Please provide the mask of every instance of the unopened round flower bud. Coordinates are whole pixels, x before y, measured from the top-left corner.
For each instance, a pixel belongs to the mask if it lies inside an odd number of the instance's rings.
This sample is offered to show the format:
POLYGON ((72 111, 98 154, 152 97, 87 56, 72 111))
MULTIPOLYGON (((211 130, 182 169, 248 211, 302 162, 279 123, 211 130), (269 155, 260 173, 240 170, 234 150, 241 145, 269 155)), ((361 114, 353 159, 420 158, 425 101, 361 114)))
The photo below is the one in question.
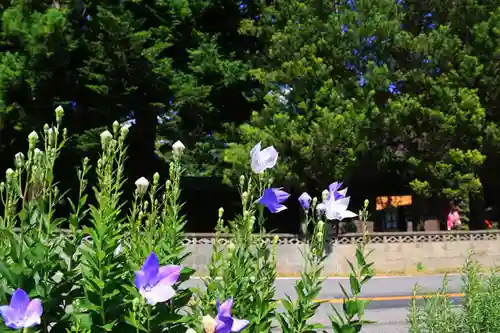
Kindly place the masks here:
POLYGON ((242 196, 242 202, 245 204, 247 202, 248 198, 248 192, 244 191, 246 192, 243 192, 241 196, 242 196))
POLYGON ((102 148, 105 149, 107 148, 110 142, 113 138, 113 135, 107 130, 106 130, 100 134, 102 148))
POLYGON ((122 126, 121 129, 120 138, 122 141, 125 140, 125 139, 129 132, 129 126, 122 126))
POLYGON ((256 221, 256 217, 254 216, 250 216, 250 224, 251 228, 253 228, 253 224, 254 225, 256 221))
POLYGON ((43 129, 45 134, 47 135, 49 128, 50 128, 48 124, 46 124, 48 123, 44 124, 43 129))
POLYGON ((239 182, 240 186, 243 186, 245 182, 245 176, 243 175, 242 174, 239 178, 239 182))
POLYGON ((119 130, 120 130, 120 123, 119 125, 118 121, 115 120, 112 125, 113 129, 113 133, 116 135, 117 135, 119 130))
POLYGON ((60 122, 62 119, 64 115, 64 111, 63 107, 59 105, 55 110, 56 120, 58 122, 60 122))
POLYGON ((55 135, 54 128, 49 128, 47 135, 48 137, 49 146, 53 145, 53 144, 55 141, 55 135))
POLYGON ((134 298, 132 302, 133 308, 133 310, 134 312, 138 311, 138 310, 140 306, 141 300, 138 298, 134 298))
POLYGON ((318 201, 317 197, 314 197, 312 200, 312 207, 315 207, 317 205, 317 201, 318 201))
POLYGON ((325 189, 322 193, 322 200, 325 201, 329 193, 329 191, 325 189))
POLYGON ((113 139, 109 142, 109 146, 111 150, 114 150, 116 147, 118 142, 114 139, 113 139))
POLYGON ((17 168, 22 168, 24 166, 25 158, 24 154, 22 152, 18 152, 15 156, 15 164, 17 168))
POLYGON ((34 157, 36 161, 40 162, 42 159, 44 155, 43 151, 39 150, 41 149, 36 148, 34 151, 34 157))
POLYGON ((63 138, 65 141, 68 137, 68 132, 67 128, 64 128, 63 131, 63 138))
POLYGON ((143 196, 147 192, 149 185, 149 181, 144 177, 142 177, 135 181, 135 183, 137 192, 140 196, 143 196))
POLYGON ((89 158, 87 157, 86 156, 83 160, 83 165, 86 166, 87 166, 89 162, 89 158))
POLYGON ((160 176, 158 172, 156 172, 153 176, 153 184, 158 185, 160 177, 160 176))
POLYGON ((172 150, 175 156, 181 156, 184 150, 185 150, 185 146, 181 141, 177 141, 173 144, 172 149, 172 150))
POLYGON ((3 192, 5 188, 5 183, 4 182, 0 182, 0 192, 3 192))
POLYGON ((318 230, 319 230, 323 231, 324 229, 324 222, 320 220, 317 224, 318 230))
POLYGON ((10 183, 12 181, 15 174, 15 171, 13 169, 9 168, 6 171, 6 179, 7 183, 10 183))
POLYGON ((167 180, 165 184, 165 190, 168 191, 171 187, 171 181, 169 180, 167 180))
POLYGON ((368 208, 369 204, 369 200, 367 199, 365 199, 364 202, 364 207, 367 208, 368 208))
POLYGON ((253 187, 252 182, 248 182, 247 191, 248 193, 252 193, 252 191, 253 187))
POLYGON ((34 149, 37 143, 39 138, 38 134, 34 131, 32 131, 28 136, 29 145, 30 149, 34 149))
POLYGON ((218 216, 220 220, 223 216, 224 212, 224 208, 222 207, 220 207, 218 211, 218 216))
POLYGON ((149 206, 149 201, 146 201, 143 203, 144 211, 148 211, 147 210, 149 206))

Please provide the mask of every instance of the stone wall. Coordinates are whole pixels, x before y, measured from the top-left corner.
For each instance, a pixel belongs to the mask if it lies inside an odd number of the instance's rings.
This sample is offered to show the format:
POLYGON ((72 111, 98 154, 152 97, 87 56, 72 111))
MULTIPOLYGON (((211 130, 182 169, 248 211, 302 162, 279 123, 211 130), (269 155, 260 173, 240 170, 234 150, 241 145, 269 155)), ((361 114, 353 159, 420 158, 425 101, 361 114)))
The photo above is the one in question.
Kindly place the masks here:
MULTIPOLYGON (((374 267, 378 273, 410 273, 421 270, 428 272, 456 271, 463 265, 469 250, 474 250, 474 258, 485 267, 491 267, 500 264, 500 230, 485 230, 483 231, 450 231, 422 232, 370 233, 367 248, 374 250, 369 259, 375 263, 374 267)), ((324 275, 346 275, 348 271, 348 265, 345 258, 354 260, 356 243, 362 239, 362 234, 345 234, 327 241, 328 257, 325 263, 324 275)), ((279 234, 278 257, 278 273, 285 275, 295 275, 299 273, 303 262, 300 250, 305 245, 297 235, 279 234)), ((211 254, 214 238, 213 234, 189 234, 185 241, 191 254, 184 264, 197 270, 200 275, 204 273, 211 254)), ((230 241, 230 236, 226 235, 222 238, 222 242, 226 244, 230 241)))

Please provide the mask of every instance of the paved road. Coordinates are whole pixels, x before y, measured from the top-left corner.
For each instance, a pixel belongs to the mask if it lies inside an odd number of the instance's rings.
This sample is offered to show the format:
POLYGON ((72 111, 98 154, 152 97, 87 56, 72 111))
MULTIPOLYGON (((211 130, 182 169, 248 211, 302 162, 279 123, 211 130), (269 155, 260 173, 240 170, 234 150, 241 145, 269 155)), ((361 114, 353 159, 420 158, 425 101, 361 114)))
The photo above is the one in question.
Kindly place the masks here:
MULTIPOLYGON (((407 310, 413 287, 417 284, 420 286, 420 295, 431 293, 442 287, 444 275, 434 275, 430 276, 400 277, 376 277, 367 283, 362 290, 361 297, 373 298, 366 312, 366 319, 378 322, 363 328, 362 333, 408 333, 408 328, 406 324, 407 310)), ((344 278, 328 278, 324 283, 319 299, 332 304, 322 304, 318 310, 313 321, 324 324, 328 332, 330 327, 328 315, 332 313, 331 306, 339 307, 343 295, 338 283, 342 284, 349 291, 349 281, 344 278)), ((276 281, 276 297, 281 298, 286 294, 295 297, 294 286, 297 278, 281 278, 276 281)), ((461 293, 461 279, 460 275, 448 275, 448 289, 449 294, 461 293)), ((198 278, 187 282, 191 287, 202 287, 202 283, 198 278)), ((459 297, 452 300, 459 302, 459 297)))

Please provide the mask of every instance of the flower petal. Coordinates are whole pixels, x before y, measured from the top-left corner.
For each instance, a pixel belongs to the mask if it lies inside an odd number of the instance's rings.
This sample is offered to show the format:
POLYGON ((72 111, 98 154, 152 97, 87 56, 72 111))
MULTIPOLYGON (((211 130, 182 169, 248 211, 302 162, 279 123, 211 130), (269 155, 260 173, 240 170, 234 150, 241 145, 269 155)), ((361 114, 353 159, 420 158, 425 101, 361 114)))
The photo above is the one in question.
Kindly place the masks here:
POLYGON ((350 197, 346 197, 336 200, 334 200, 334 202, 337 206, 342 207, 343 210, 346 210, 348 207, 350 201, 350 197))
POLYGON ((326 208, 326 207, 325 203, 319 203, 316 207, 317 210, 319 214, 323 214, 325 212, 326 208))
POLYGON ((272 189, 268 188, 270 189, 265 189, 263 194, 258 200, 259 203, 265 206, 267 206, 272 203, 277 201, 277 199, 272 189))
POLYGON ((328 220, 341 220, 342 218, 342 213, 346 211, 350 200, 350 197, 346 197, 338 200, 334 200, 334 198, 331 199, 326 202, 326 209, 325 214, 328 220))
POLYGON ((142 267, 142 271, 144 272, 145 276, 147 282, 150 282, 155 279, 158 274, 159 268, 159 262, 158 258, 154 252, 152 252, 146 259, 142 267))
POLYGON ((229 298, 220 305, 218 309, 218 315, 227 317, 231 317, 232 313, 233 299, 231 298, 229 298))
POLYGON ((278 213, 287 209, 287 207, 283 205, 279 204, 275 205, 269 207, 267 207, 271 213, 278 213))
POLYGON ((144 287, 147 283, 147 281, 145 273, 142 271, 136 271, 135 273, 135 277, 134 282, 137 289, 140 289, 144 287))
POLYGON ((204 328, 205 332, 210 333, 214 333, 217 325, 217 323, 215 319, 208 315, 206 315, 202 317, 202 324, 204 328))
POLYGON ((14 293, 11 298, 10 307, 14 310, 20 314, 25 314, 26 310, 30 303, 30 300, 28 295, 24 290, 19 288, 14 293))
POLYGON ((276 165, 278 157, 278 153, 276 149, 272 146, 270 146, 261 151, 259 155, 259 162, 264 168, 265 169, 270 169, 274 167, 276 165))
POLYGON ((326 200, 330 200, 331 196, 335 194, 342 185, 342 182, 335 182, 331 184, 330 183, 328 190, 328 194, 326 200))
POLYGON ((345 197, 347 193, 348 187, 344 188, 343 190, 337 191, 338 193, 339 194, 345 197))
POLYGON ((231 332, 239 332, 244 329, 249 325, 249 321, 244 319, 237 319, 233 318, 233 322, 231 330, 231 332))
POLYGON ((260 153, 261 149, 261 142, 258 142, 252 149, 250 152, 250 157, 253 159, 255 155, 258 155, 256 154, 260 153))
POLYGON ((6 326, 10 327, 8 328, 18 329, 17 322, 21 319, 18 314, 14 309, 9 306, 5 305, 6 306, 0 306, 0 315, 1 315, 6 326))
POLYGON ((40 300, 38 299, 33 299, 30 303, 26 311, 26 312, 24 320, 23 327, 30 327, 41 324, 41 318, 43 311, 42 304, 40 300))
POLYGON ((159 282, 157 283, 162 283, 172 285, 176 283, 180 276, 181 270, 182 270, 182 266, 176 265, 166 265, 159 268, 158 278, 159 282))
POLYGON ((290 194, 280 189, 272 189, 278 203, 281 203, 289 198, 290 194))
POLYGON ((329 185, 329 191, 331 192, 338 191, 338 190, 342 185, 344 183, 340 182, 337 182, 337 181, 329 185))
POLYGON ((349 218, 353 218, 357 216, 357 214, 351 211, 347 210, 341 213, 341 217, 342 219, 349 218))
POLYGON ((259 157, 261 149, 261 142, 260 142, 256 144, 250 152, 251 160, 251 166, 252 170, 256 173, 261 173, 263 170, 262 166, 260 163, 259 157))
POLYGON ((216 319, 216 324, 215 333, 227 333, 231 332, 231 330, 233 323, 233 318, 229 316, 230 317, 222 316, 217 316, 216 319))
POLYGON ((175 290, 168 284, 162 284, 160 283, 148 290, 140 289, 140 294, 147 300, 148 304, 153 305, 160 303, 165 302, 171 299, 175 294, 175 290))

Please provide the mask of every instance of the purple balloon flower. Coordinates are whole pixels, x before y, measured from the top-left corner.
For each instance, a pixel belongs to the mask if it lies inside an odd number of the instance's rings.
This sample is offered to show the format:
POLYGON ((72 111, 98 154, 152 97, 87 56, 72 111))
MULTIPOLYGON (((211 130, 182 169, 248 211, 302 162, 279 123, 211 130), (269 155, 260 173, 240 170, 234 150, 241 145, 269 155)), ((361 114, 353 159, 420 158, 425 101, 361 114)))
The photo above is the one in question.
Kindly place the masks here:
POLYGON ((237 319, 232 316, 232 308, 233 302, 232 297, 221 304, 219 300, 217 300, 217 309, 218 313, 215 319, 209 316, 204 316, 203 320, 203 324, 206 332, 213 333, 222 333, 239 332, 244 329, 248 326, 249 322, 248 320, 241 319, 237 319))
POLYGON ((304 192, 299 196, 298 200, 304 210, 309 210, 312 199, 310 195, 306 192, 304 192))
POLYGON ((17 329, 27 328, 41 324, 41 316, 43 312, 41 300, 37 299, 30 300, 26 292, 22 289, 17 289, 12 296, 10 305, 0 306, 0 313, 6 325, 10 328, 17 329))
POLYGON ((165 302, 171 299, 175 294, 175 290, 171 287, 178 281, 182 267, 183 266, 173 265, 160 266, 158 258, 153 251, 146 259, 141 269, 141 270, 135 272, 135 285, 142 296, 146 299, 149 304, 154 305, 160 302, 165 302))
POLYGON ((288 208, 280 203, 284 202, 290 196, 287 192, 283 191, 279 188, 267 188, 264 192, 261 198, 258 199, 258 202, 268 208, 271 213, 278 213, 288 208))

